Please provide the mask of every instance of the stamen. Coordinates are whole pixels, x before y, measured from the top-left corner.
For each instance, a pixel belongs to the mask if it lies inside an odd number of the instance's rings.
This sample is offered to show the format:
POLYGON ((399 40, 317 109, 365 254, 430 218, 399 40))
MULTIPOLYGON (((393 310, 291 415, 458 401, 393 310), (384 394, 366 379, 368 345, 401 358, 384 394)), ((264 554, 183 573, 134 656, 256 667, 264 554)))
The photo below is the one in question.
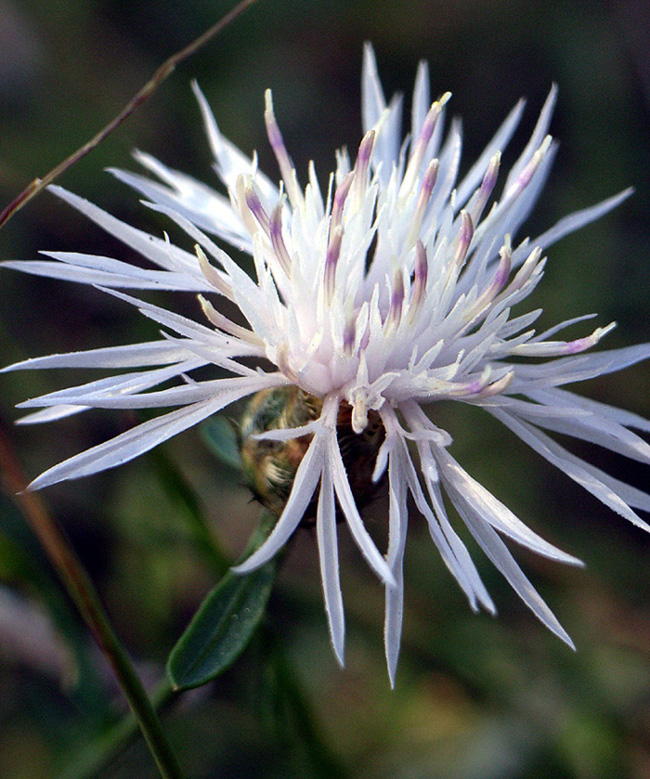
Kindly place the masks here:
POLYGON ((511 353, 518 356, 537 357, 553 357, 577 354, 591 348, 595 345, 606 335, 616 327, 616 323, 613 322, 606 326, 597 328, 591 335, 570 341, 566 342, 560 341, 543 341, 531 342, 517 345, 511 349, 511 353))
POLYGON ((610 324, 604 327, 599 327, 590 335, 567 343, 565 349, 565 353, 570 355, 578 353, 586 350, 597 344, 601 339, 616 327, 616 322, 611 322, 610 324))
POLYGON ((235 202, 239 213, 249 234, 252 236, 258 231, 258 224, 255 219, 251 210, 247 203, 246 192, 246 184, 243 175, 239 175, 236 182, 235 191, 235 202))
POLYGON ((331 220, 330 231, 336 226, 341 224, 342 220, 343 210, 347 196, 354 180, 355 173, 351 170, 343 179, 335 191, 331 214, 331 220))
POLYGON ((334 298, 336 269, 340 253, 343 234, 343 228, 337 225, 331 234, 326 256, 324 274, 325 299, 330 306, 334 298))
POLYGON ((361 209, 363 203, 366 186, 366 181, 375 140, 376 135, 374 130, 370 130, 363 138, 360 145, 354 170, 352 171, 354 178, 352 185, 353 190, 352 203, 355 212, 361 209))
POLYGON ((511 384, 515 376, 515 370, 510 370, 499 379, 487 385, 478 395, 481 398, 491 397, 501 393, 507 389, 511 384))
POLYGON ((197 244, 194 246, 201 271, 206 279, 211 285, 228 299, 235 302, 235 296, 231 285, 224 279, 222 274, 211 264, 200 246, 197 244))
POLYGON ((220 330, 248 343, 263 347, 264 343, 263 339, 250 330, 234 323, 215 309, 213 305, 200 294, 197 297, 204 313, 207 319, 216 327, 220 330))
POLYGON ((269 225, 270 237, 274 252, 284 272, 289 279, 291 278, 292 262, 284 241, 282 231, 282 216, 283 204, 281 199, 272 212, 269 225))
POLYGON ((499 252, 500 260, 494 277, 490 285, 489 289, 493 295, 500 291, 506 283, 510 275, 512 263, 512 254, 511 239, 509 234, 507 234, 503 245, 499 252))
POLYGON ((418 239, 415 249, 415 262, 414 277, 411 298, 409 308, 409 320, 412 320, 417 312, 425 296, 428 276, 428 261, 425 249, 422 242, 418 239))
POLYGON ((408 163, 407 168, 400 189, 398 197, 404 198, 414 185, 424 158, 429 142, 432 136, 438 119, 445 105, 451 97, 451 93, 447 92, 437 101, 432 104, 426 116, 418 138, 408 163))
POLYGON ((366 389, 369 382, 369 377, 367 361, 365 351, 361 351, 356 379, 353 387, 347 398, 352 408, 352 415, 351 422, 353 430, 356 434, 361 434, 366 428, 368 421, 368 415, 366 389))
POLYGON ((417 239, 420 233, 421 228, 431 196, 434 187, 436 183, 439 169, 439 160, 433 159, 428 165, 422 180, 415 209, 411 221, 405 243, 405 248, 408 250, 417 239))
POLYGON ((360 391, 355 393, 352 414, 351 423, 353 431, 358 435, 364 431, 368 423, 368 412, 366 404, 366 399, 362 391, 360 391))
POLYGON ((461 213, 461 228, 459 232, 458 242, 452 263, 452 268, 459 270, 463 267, 470 247, 474 232, 474 228, 472 218, 464 209, 461 213))
MULTIPOLYGON (((540 263, 542 249, 538 245, 533 250, 508 286, 495 300, 500 300, 505 296, 509 296, 524 286, 529 280, 540 263)), ((509 241, 509 236, 506 236, 506 240, 509 241)))
POLYGON ((297 182, 296 173, 285 146, 282 135, 274 114, 271 89, 265 91, 265 111, 264 115, 268 138, 276 158, 287 192, 292 207, 297 210, 304 206, 304 199, 297 182))
POLYGON ((346 354, 350 355, 352 354, 356 338, 356 329, 354 315, 350 316, 346 316, 346 322, 343 334, 343 349, 346 354))
POLYGON ((480 218, 497 181, 501 157, 501 152, 497 151, 491 159, 488 167, 470 210, 474 224, 478 224, 480 218))
POLYGON ((390 307, 384 328, 385 333, 390 330, 397 327, 400 323, 404 298, 405 294, 402 269, 398 268, 394 272, 392 294, 390 307))
POLYGON ((463 326, 456 332, 454 337, 460 337, 460 335, 467 331, 468 327, 476 322, 480 315, 485 314, 492 306, 496 297, 506 284, 510 274, 511 268, 512 252, 510 240, 510 236, 506 235, 505 242, 499 253, 500 260, 494 276, 491 282, 477 298, 473 305, 467 308, 463 316, 463 326))
POLYGON ((504 200, 519 195, 525 188, 529 184, 549 149, 552 139, 551 135, 547 135, 540 146, 514 182, 508 190, 504 197, 504 200))
POLYGON ((499 394, 509 387, 514 378, 514 370, 509 370, 500 378, 494 381, 491 380, 493 372, 490 365, 487 365, 480 376, 480 377, 467 382, 459 382, 454 389, 453 384, 448 392, 449 396, 461 398, 478 399, 489 397, 499 394))
POLYGON ((266 234, 270 235, 270 227, 269 218, 257 194, 254 190, 251 182, 246 186, 244 195, 246 204, 266 234))

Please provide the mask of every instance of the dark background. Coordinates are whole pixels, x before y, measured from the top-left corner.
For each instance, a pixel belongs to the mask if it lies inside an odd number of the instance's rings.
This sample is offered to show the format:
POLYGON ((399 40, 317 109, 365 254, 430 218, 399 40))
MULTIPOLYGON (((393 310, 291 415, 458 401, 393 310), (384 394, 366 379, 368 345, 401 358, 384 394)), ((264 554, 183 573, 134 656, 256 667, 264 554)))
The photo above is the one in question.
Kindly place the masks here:
MULTIPOLYGON (((515 549, 518 559, 578 645, 575 655, 544 630, 484 560, 479 565, 501 616, 473 615, 440 561, 420 519, 413 517, 407 550, 404 643, 395 692, 389 690, 382 657, 383 591, 342 531, 342 572, 348 619, 347 667, 340 672, 328 644, 313 535, 302 532, 282 569, 263 635, 230 672, 174 709, 165 723, 190 777, 220 777, 331 774, 331 760, 354 777, 650 777, 650 631, 648 541, 483 415, 462 407, 435 409, 436 421, 454 433, 453 453, 469 471, 544 536, 586 562, 587 570, 564 569, 515 549)), ((248 153, 257 148, 262 169, 278 177, 263 126, 263 91, 272 86, 278 120, 302 181, 311 158, 324 185, 338 146, 360 141, 359 77, 363 42, 373 42, 386 95, 403 90, 408 108, 417 62, 429 60, 433 96, 451 89, 450 113, 464 117, 466 171, 520 95, 529 98, 523 125, 505 156, 506 167, 524 143, 553 81, 559 84, 559 100, 551 131, 562 141, 554 172, 524 232, 536 235, 564 215, 634 185, 637 193, 614 212, 550 249, 546 276, 527 307, 544 306, 540 328, 583 313, 599 312, 598 324, 620 323, 605 348, 650 340, 650 150, 650 10, 646 2, 526 2, 522 0, 402 0, 398 2, 263 0, 175 73, 148 104, 58 182, 123 218, 160 234, 165 227, 102 169, 109 165, 134 168, 129 152, 137 147, 213 185, 209 151, 189 82, 197 77, 226 136, 248 153)), ((225 2, 132 0, 0 1, 0 206, 70 153, 113 117, 167 56, 193 39, 231 6, 225 2)), ((86 563, 123 638, 147 681, 160 678, 167 653, 215 577, 193 545, 178 495, 162 474, 168 466, 190 486, 225 550, 238 554, 258 515, 236 473, 224 469, 192 430, 152 454, 110 473, 49 489, 44 495, 86 563)), ((11 503, 0 502, 0 777, 49 777, 69 763, 124 705, 11 503), (88 659, 89 669, 78 668, 69 647, 88 659)), ((0 361, 152 338, 156 329, 123 304, 85 287, 1 271, 0 361)), ((31 478, 63 458, 119 432, 134 420, 117 412, 85 414, 48 427, 11 428, 16 402, 72 381, 68 373, 2 375, 0 415, 31 478)), ((35 259, 39 249, 80 250, 130 259, 127 251, 45 193, 18 213, 0 234, 2 259, 35 259)), ((650 416, 648 364, 584 385, 589 396, 650 416)), ((571 450, 646 490, 649 468, 577 443, 571 450)), ((156 776, 143 746, 137 743, 103 776, 156 776)), ((381 503, 368 511, 371 527, 382 534, 381 503)), ((195 313, 195 301, 181 299, 175 309, 195 313)), ((569 332, 584 335, 588 323, 569 332)))

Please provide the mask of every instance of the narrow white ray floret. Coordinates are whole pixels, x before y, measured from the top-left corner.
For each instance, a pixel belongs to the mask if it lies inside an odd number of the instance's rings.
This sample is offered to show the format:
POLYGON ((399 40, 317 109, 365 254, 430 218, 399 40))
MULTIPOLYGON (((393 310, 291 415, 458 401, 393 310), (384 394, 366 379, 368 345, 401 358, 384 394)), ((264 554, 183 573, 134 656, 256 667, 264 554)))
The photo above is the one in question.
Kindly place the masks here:
POLYGON ((46 252, 44 260, 4 262, 5 266, 34 274, 94 285, 134 306, 165 330, 158 341, 31 359, 4 369, 101 368, 121 373, 25 401, 27 424, 51 421, 92 408, 174 408, 47 470, 30 485, 37 489, 120 465, 237 401, 272 388, 295 387, 315 402, 319 412, 309 423, 263 431, 258 437, 276 441, 307 440, 307 446, 274 529, 263 546, 235 570, 244 573, 269 560, 288 540, 310 510, 314 512, 326 610, 334 653, 342 665, 345 629, 337 546, 337 519, 344 519, 362 554, 386 588, 385 646, 391 684, 397 668, 403 608, 403 560, 407 534, 409 494, 425 519, 443 561, 475 609, 496 610, 465 545, 447 517, 451 504, 475 540, 537 617, 570 646, 570 638, 517 565, 501 535, 555 561, 576 565, 579 561, 543 540, 465 471, 449 452, 451 437, 435 425, 436 401, 453 399, 482 407, 542 456, 622 516, 645 530, 650 529, 635 510, 650 511, 650 496, 610 476, 565 450, 544 431, 564 433, 649 464, 650 445, 631 429, 650 432, 650 423, 637 415, 576 396, 562 385, 618 370, 650 357, 650 344, 586 355, 615 326, 609 323, 573 340, 556 340, 559 331, 589 317, 568 320, 538 335, 532 327, 540 312, 513 313, 542 279, 548 246, 606 213, 630 195, 629 190, 563 219, 533 241, 516 235, 544 186, 557 148, 548 132, 557 90, 552 89, 530 139, 507 175, 500 174, 501 156, 522 116, 523 101, 515 107, 465 178, 458 180, 462 140, 458 121, 442 137, 448 92, 430 104, 427 68, 419 66, 413 98, 411 138, 402 142, 400 98, 385 102, 372 49, 366 46, 362 76, 363 136, 354 162, 341 150, 324 197, 312 164, 306 188, 302 189, 274 113, 271 92, 266 92, 264 121, 282 178, 278 187, 258 170, 258 164, 222 137, 202 92, 194 86, 215 158, 214 170, 228 192, 226 196, 138 151, 136 158, 153 178, 118 170, 113 175, 143 195, 147 206, 168 217, 190 236, 185 249, 122 222, 79 197, 54 186, 50 190, 147 260, 149 267, 78 252, 46 252), (342 444, 340 415, 348 412, 350 440, 360 441, 381 430, 368 473, 377 484, 386 479, 389 498, 389 544, 383 555, 364 526, 358 498, 360 464, 350 460, 342 444), (198 292, 198 322, 118 290, 198 292), (249 276, 214 239, 252 254, 255 275, 249 276), (204 378, 208 366, 220 368, 219 378, 204 378))

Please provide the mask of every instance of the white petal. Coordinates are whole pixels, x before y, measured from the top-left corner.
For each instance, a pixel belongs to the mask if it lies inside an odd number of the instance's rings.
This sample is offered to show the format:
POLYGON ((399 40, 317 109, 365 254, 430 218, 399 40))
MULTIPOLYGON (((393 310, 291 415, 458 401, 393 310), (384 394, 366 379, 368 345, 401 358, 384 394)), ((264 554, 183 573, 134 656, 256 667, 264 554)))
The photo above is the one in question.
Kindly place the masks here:
POLYGON ((525 394, 534 389, 541 389, 584 380, 618 371, 650 358, 650 343, 623 348, 560 358, 536 365, 521 364, 517 366, 516 377, 511 389, 513 392, 522 390, 525 394))
POLYGON ((452 527, 448 519, 441 493, 440 486, 428 483, 429 490, 435 515, 442 530, 457 561, 458 568, 463 571, 469 586, 466 592, 473 611, 478 612, 478 603, 492 615, 496 615, 496 607, 485 586, 475 565, 465 545, 452 527))
POLYGON ((75 405, 88 406, 96 408, 133 409, 159 408, 195 404, 201 401, 219 397, 224 393, 230 394, 236 388, 240 388, 240 398, 262 389, 285 383, 284 376, 270 376, 263 373, 251 376, 228 378, 186 384, 168 389, 142 393, 143 388, 140 383, 119 388, 113 395, 110 390, 104 389, 88 394, 63 391, 59 394, 53 393, 44 397, 25 402, 21 407, 59 405, 64 398, 69 404, 72 400, 75 405))
POLYGON ((212 329, 185 317, 115 290, 106 289, 105 292, 137 307, 140 312, 150 319, 170 328, 179 334, 187 337, 194 353, 197 346, 214 344, 220 347, 214 354, 210 361, 216 365, 220 365, 236 372, 251 372, 251 370, 234 362, 230 357, 249 354, 259 354, 259 348, 241 341, 235 336, 225 336, 212 329))
MULTIPOLYGON (((501 502, 468 474, 446 450, 438 448, 434 450, 434 455, 438 461, 441 475, 447 488, 453 487, 454 491, 463 496, 474 512, 485 522, 524 546, 541 555, 556 561, 579 566, 583 563, 576 558, 563 552, 545 541, 524 524, 501 502)), ((493 414, 501 413, 495 410, 493 414)))
POLYGON ((485 553, 510 584, 516 592, 544 625, 571 647, 576 649, 570 638, 557 619, 521 570, 497 533, 475 513, 471 504, 453 487, 450 491, 453 503, 472 534, 485 553))
POLYGON ((378 74, 376 59, 371 44, 367 43, 364 45, 362 75, 362 94, 361 98, 362 110, 362 126, 364 135, 376 125, 386 107, 386 104, 378 74))
POLYGON ((460 209, 466 202, 480 183, 487 169, 491 159, 496 152, 504 150, 520 121, 525 104, 525 100, 519 100, 495 134, 482 153, 477 161, 471 168, 460 183, 457 189, 456 208, 460 209))
POLYGON ((557 404, 570 403, 583 411, 601 414, 622 425, 644 431, 650 432, 650 420, 646 419, 635 413, 607 404, 577 395, 569 391, 556 388, 550 388, 542 391, 530 393, 530 397, 544 403, 557 404))
POLYGON ((387 664, 391 687, 394 687, 395 677, 400 648, 403 616, 404 585, 403 574, 403 563, 408 521, 406 481, 399 465, 399 458, 392 454, 390 459, 389 474, 389 544, 387 557, 396 582, 396 587, 385 587, 385 618, 384 635, 387 664))
POLYGON ((551 327, 532 338, 531 343, 539 341, 545 341, 562 330, 572 325, 596 318, 598 314, 586 314, 563 321, 551 327))
POLYGON ((27 425, 45 423, 60 420, 90 409, 86 406, 64 405, 59 405, 55 407, 46 408, 40 411, 28 414, 16 420, 15 424, 20 425, 27 425))
POLYGON ((262 546, 243 562, 231 568, 236 573, 248 573, 271 559, 286 543, 301 521, 305 511, 313 496, 322 474, 327 453, 327 439, 330 433, 321 429, 314 436, 297 470, 291 492, 284 509, 269 537, 262 546))
POLYGON ((329 464, 326 460, 321 479, 316 526, 321 574, 330 635, 334 652, 342 668, 344 664, 344 645, 345 629, 343 603, 339 572, 338 548, 334 489, 329 464))
POLYGON ((265 200, 276 203, 279 196, 278 188, 264 175, 258 171, 256 164, 233 144, 221 135, 214 116, 201 90, 196 82, 192 82, 192 88, 198 101, 208 135, 210 145, 216 160, 216 170, 222 180, 231 190, 235 191, 237 178, 241 175, 247 176, 255 172, 255 183, 260 190, 265 200))
POLYGON ((431 105, 429 83, 429 70, 426 61, 421 61, 418 66, 413 93, 412 108, 411 130, 412 138, 416 140, 419 135, 427 113, 431 105))
MULTIPOLYGON (((650 532, 650 526, 642 520, 637 515, 619 495, 602 480, 598 479, 592 470, 583 461, 571 454, 558 444, 540 431, 502 410, 492 409, 491 413, 536 451, 605 504, 637 526, 650 532)), ((650 495, 646 502, 650 505, 650 495)))
POLYGON ((110 167, 109 171, 121 181, 139 192, 154 202, 172 209, 181 214, 202 229, 217 235, 236 247, 250 252, 252 248, 250 236, 234 212, 229 200, 201 183, 177 171, 168 168, 150 156, 137 152, 136 159, 169 184, 172 190, 142 176, 110 167))
MULTIPOLYGON (((412 462, 406 443, 401 436, 395 435, 395 456, 399 458, 401 473, 407 484, 417 507, 427 521, 431 536, 445 564, 465 593, 472 609, 476 612, 479 603, 494 614, 494 605, 485 588, 466 548, 449 523, 438 491, 427 472, 427 456, 431 460, 431 452, 420 440, 417 447, 421 457, 422 475, 426 483, 432 502, 433 510, 426 500, 412 462)), ((419 429, 418 419, 424 414, 415 404, 408 404, 402 409, 411 427, 415 430, 419 429)), ((382 415, 389 433, 393 425, 392 413, 382 409, 382 415)))
POLYGON ((158 272, 137 270, 127 273, 119 273, 88 268, 77 265, 45 261, 6 261, 0 263, 3 267, 48 278, 99 286, 134 289, 172 290, 176 291, 209 292, 213 291, 207 283, 194 280, 188 275, 183 275, 170 272, 158 272))
POLYGON ((46 471, 29 485, 30 490, 41 489, 64 480, 75 479, 109 469, 125 463, 201 421, 242 397, 242 392, 238 390, 229 395, 225 393, 218 398, 212 398, 190 406, 179 409, 157 418, 143 423, 100 445, 91 448, 62 462, 46 471))
POLYGON ((30 408, 64 404, 91 406, 95 405, 95 401, 99 401, 118 397, 128 403, 130 396, 134 393, 142 392, 179 375, 185 373, 203 365, 203 361, 195 361, 174 364, 169 367, 161 368, 148 371, 140 371, 108 377, 65 389, 54 391, 38 397, 25 401, 18 405, 19 408, 30 408))
POLYGON ((63 368, 130 368, 151 365, 160 365, 181 362, 194 356, 193 352, 178 344, 172 344, 164 339, 146 343, 111 347, 32 358, 8 366, 0 370, 2 372, 20 369, 63 368))
MULTIPOLYGON (((650 444, 618 423, 600 414, 588 412, 577 404, 568 403, 557 410, 555 406, 541 406, 522 402, 513 404, 511 409, 517 417, 525 419, 540 427, 594 443, 630 458, 650 464, 650 444), (539 407, 547 413, 539 414, 534 413, 539 407)), ((507 402, 503 408, 509 408, 507 402)))
POLYGON ((461 157, 462 145, 462 136, 459 122, 454 119, 440 154, 440 164, 437 181, 432 194, 432 199, 430 207, 431 213, 436 214, 442 211, 447 202, 456 182, 461 157))
POLYGON ((513 166, 510 172, 504 188, 504 192, 512 185, 528 163, 542 143, 543 139, 547 136, 557 97, 557 85, 553 84, 548 96, 541 111, 535 128, 525 148, 516 162, 513 166))
POLYGON ((387 586, 395 586, 395 580, 393 574, 384 558, 379 552, 375 544, 366 530, 356 505, 341 456, 336 435, 331 435, 328 441, 328 456, 332 467, 333 481, 337 497, 346 519, 352 535, 362 553, 370 566, 387 586))
POLYGON ((86 200, 56 185, 50 185, 47 190, 75 208, 116 238, 137 251, 152 262, 162 268, 173 271, 186 271, 191 273, 196 271, 197 263, 196 256, 186 252, 162 239, 135 228, 123 222, 86 200))
POLYGON ((573 213, 561 219, 551 228, 536 238, 530 244, 540 246, 546 249, 566 235, 576 231, 596 220, 615 208, 634 193, 633 188, 629 188, 595 205, 573 213))
MULTIPOLYGON (((559 147, 557 143, 552 143, 549 149, 530 182, 519 196, 505 210, 505 217, 498 223, 501 234, 509 233, 514 236, 518 233, 520 227, 528 217, 532 211, 548 178, 559 147)), ((513 266, 517 258, 513 258, 513 266)))
POLYGON ((153 209, 170 217, 183 229, 203 248, 222 263, 231 279, 232 286, 240 309, 250 324, 252 329, 262 338, 266 338, 265 316, 267 312, 269 302, 260 289, 245 271, 240 268, 230 257, 189 221, 180 215, 161 206, 155 205, 153 209))

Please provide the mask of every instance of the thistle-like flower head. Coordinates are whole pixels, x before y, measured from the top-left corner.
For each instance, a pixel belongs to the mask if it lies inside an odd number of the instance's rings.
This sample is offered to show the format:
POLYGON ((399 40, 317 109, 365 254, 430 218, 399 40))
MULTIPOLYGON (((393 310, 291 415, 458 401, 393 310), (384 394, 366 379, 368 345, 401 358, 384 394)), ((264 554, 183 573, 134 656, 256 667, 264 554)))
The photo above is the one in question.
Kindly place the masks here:
POLYGON ((458 181, 462 137, 457 122, 442 137, 447 93, 431 103, 426 65, 419 67, 414 91, 410 136, 402 139, 400 99, 385 103, 372 50, 366 47, 362 81, 363 137, 353 158, 341 150, 324 192, 311 164, 307 186, 301 187, 276 120, 270 92, 266 94, 265 123, 282 178, 278 187, 220 133, 203 94, 195 88, 226 197, 140 152, 135 156, 159 181, 117 170, 114 175, 144 195, 149 206, 179 224, 195 245, 194 253, 123 223, 91 204, 55 186, 52 191, 146 258, 153 267, 147 270, 113 259, 80 253, 48 252, 49 261, 5 263, 23 271, 101 286, 165 328, 162 338, 151 342, 33 359, 11 368, 97 367, 127 371, 22 403, 24 407, 45 407, 23 421, 47 422, 90 408, 178 407, 50 469, 33 482, 34 489, 120 465, 245 396, 256 396, 248 412, 243 452, 251 467, 266 467, 256 490, 279 517, 269 539, 238 570, 245 573, 267 561, 286 543, 307 512, 314 515, 325 601, 334 652, 343 663, 344 619, 337 547, 337 515, 344 517, 357 545, 386 588, 385 644, 390 676, 394 678, 399 648, 403 602, 402 564, 406 538, 408 494, 425 518, 437 549, 474 609, 496 610, 465 547, 448 518, 445 495, 482 549, 542 622, 570 645, 570 639, 515 562, 500 536, 504 535, 551 559, 572 564, 580 562, 543 540, 462 468, 449 451, 452 438, 435 424, 437 401, 450 399, 479 406, 595 496, 633 523, 648 529, 633 509, 650 510, 649 496, 609 476, 566 451, 543 431, 557 431, 596 443, 636 459, 650 463, 650 446, 628 428, 650 431, 650 424, 636 415, 571 394, 562 385, 623 368, 650 356, 650 344, 585 355, 614 325, 603 326, 576 340, 556 340, 558 331, 587 317, 566 321, 541 334, 532 327, 541 311, 523 312, 518 306, 542 280, 546 249, 557 240, 609 211, 627 197, 627 191, 566 218, 532 241, 517 235, 546 181, 557 148, 547 133, 556 94, 552 89, 529 141, 508 173, 500 171, 500 155, 519 122, 524 103, 517 104, 469 172, 458 181), (389 542, 386 555, 378 551, 358 511, 372 484, 386 478, 389 497, 389 542), (194 321, 124 293, 118 289, 193 291, 199 294, 203 321, 194 321), (256 271, 251 278, 213 239, 251 253, 256 271), (289 442, 282 465, 264 459, 259 443, 289 442), (212 364, 232 374, 226 378, 192 380, 191 372, 212 364), (223 298, 240 310, 238 322, 223 313, 223 298), (279 398, 292 404, 274 415, 267 412, 279 398), (178 381, 171 389, 155 389, 172 378, 178 381))

